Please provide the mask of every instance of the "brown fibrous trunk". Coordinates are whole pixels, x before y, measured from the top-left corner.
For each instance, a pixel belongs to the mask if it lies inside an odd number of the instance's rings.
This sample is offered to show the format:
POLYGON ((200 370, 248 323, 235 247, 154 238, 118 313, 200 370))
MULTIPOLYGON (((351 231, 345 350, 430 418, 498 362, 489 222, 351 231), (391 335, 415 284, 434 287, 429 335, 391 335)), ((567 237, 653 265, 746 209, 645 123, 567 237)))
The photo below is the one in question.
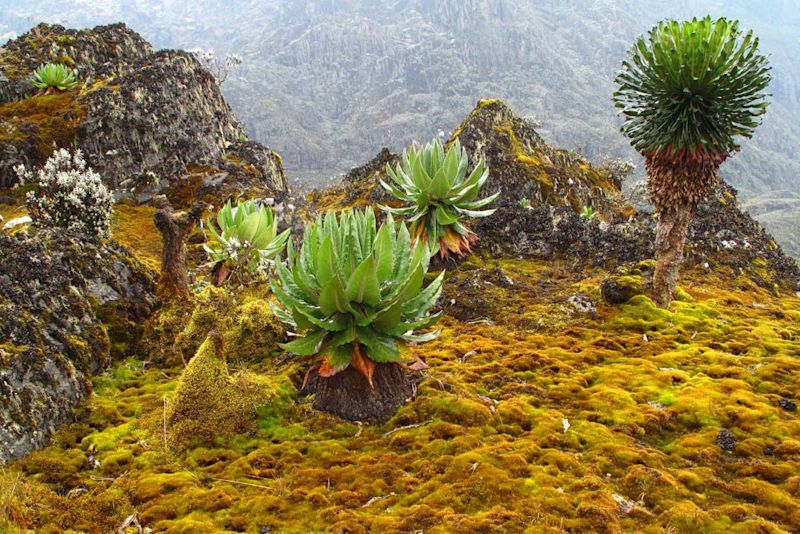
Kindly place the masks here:
POLYGON ((660 307, 666 307, 670 305, 677 282, 681 265, 683 261, 683 252, 692 215, 692 209, 688 206, 682 206, 677 209, 658 212, 658 219, 655 245, 657 262, 653 278, 653 289, 656 302, 660 307))
POLYGON ((720 156, 699 159, 695 158, 674 160, 668 155, 651 155, 646 158, 646 166, 648 173, 648 190, 658 216, 655 245, 657 265, 653 278, 653 289, 656 302, 660 307, 668 307, 671 302, 683 260, 683 253, 690 223, 694 209, 707 195, 718 179, 718 167, 725 158, 720 156))
POLYGON ((157 296, 162 299, 187 297, 190 293, 185 251, 185 237, 191 229, 199 220, 202 214, 209 206, 205 203, 197 203, 187 212, 175 212, 164 194, 154 198, 156 209, 154 216, 154 223, 161 234, 163 242, 161 272, 156 289, 157 296))
POLYGON ((369 382, 365 376, 351 366, 328 378, 318 376, 312 377, 309 381, 315 394, 313 404, 314 409, 328 412, 343 419, 354 421, 382 421, 392 416, 413 394, 413 386, 406 370, 396 363, 376 363, 372 377, 374 387, 370 387, 369 382))

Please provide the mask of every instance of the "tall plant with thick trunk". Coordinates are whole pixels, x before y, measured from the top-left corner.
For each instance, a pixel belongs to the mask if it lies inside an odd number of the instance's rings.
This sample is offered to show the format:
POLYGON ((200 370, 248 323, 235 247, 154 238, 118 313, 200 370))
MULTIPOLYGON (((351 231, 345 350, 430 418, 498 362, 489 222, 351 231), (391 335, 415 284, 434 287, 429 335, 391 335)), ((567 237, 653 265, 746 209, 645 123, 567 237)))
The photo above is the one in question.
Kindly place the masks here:
POLYGON ((743 34, 737 21, 706 18, 682 22, 672 20, 662 21, 646 35, 637 39, 615 80, 619 87, 612 99, 625 120, 622 130, 631 140, 632 145, 645 157, 649 192, 658 217, 656 241, 657 265, 653 282, 656 300, 660 306, 669 306, 679 274, 687 232, 695 206, 706 197, 718 178, 719 167, 739 146, 736 139, 751 137, 768 105, 766 89, 771 79, 767 58, 758 51, 759 40, 749 31, 743 34))

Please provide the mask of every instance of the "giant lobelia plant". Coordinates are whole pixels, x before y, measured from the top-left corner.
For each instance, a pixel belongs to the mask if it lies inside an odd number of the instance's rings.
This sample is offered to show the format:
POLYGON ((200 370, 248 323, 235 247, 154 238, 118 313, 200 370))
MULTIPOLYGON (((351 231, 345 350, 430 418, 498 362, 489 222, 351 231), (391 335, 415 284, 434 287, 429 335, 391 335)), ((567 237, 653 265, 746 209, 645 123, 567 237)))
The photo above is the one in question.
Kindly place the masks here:
POLYGON ((450 254, 465 256, 478 236, 464 224, 465 217, 479 218, 491 215, 495 209, 482 209, 497 198, 499 192, 482 199, 478 199, 479 192, 489 176, 489 171, 483 160, 479 161, 472 171, 468 173, 468 155, 457 140, 446 152, 438 139, 419 149, 413 146, 403 154, 402 161, 394 170, 387 164, 386 171, 392 183, 381 180, 381 185, 397 199, 407 204, 401 207, 380 206, 384 211, 407 218, 411 225, 410 232, 413 240, 426 243, 445 260, 450 254))
POLYGON ((277 232, 278 224, 271 209, 254 200, 238 201, 234 208, 229 200, 216 215, 217 230, 212 219, 206 219, 206 227, 211 235, 211 239, 204 247, 209 256, 215 263, 212 275, 213 282, 218 285, 222 283, 232 274, 242 274, 246 272, 252 274, 268 272, 274 260, 282 251, 288 241, 290 230, 286 229, 282 233, 277 232))
POLYGON ((616 79, 618 90, 614 93, 613 102, 624 117, 623 131, 630 139, 632 144, 645 158, 648 175, 648 189, 658 217, 656 241, 657 265, 653 282, 656 300, 661 307, 669 305, 677 281, 689 224, 694 207, 706 197, 718 178, 719 167, 731 154, 739 149, 738 138, 751 138, 768 106, 766 89, 771 79, 767 58, 758 49, 759 41, 750 30, 743 34, 737 21, 706 18, 682 22, 672 20, 662 21, 645 36, 638 38, 616 79))
POLYGON ((299 333, 299 337, 283 346, 287 351, 304 356, 319 355, 322 359, 316 369, 320 380, 314 405, 350 419, 370 419, 389 414, 404 401, 407 388, 400 364, 404 362, 403 348, 409 342, 419 343, 434 339, 439 331, 418 334, 414 332, 432 326, 440 315, 428 313, 440 295, 444 272, 423 288, 431 251, 421 242, 413 243, 404 223, 395 224, 391 216, 376 230, 376 219, 372 210, 362 211, 351 211, 338 215, 330 212, 307 227, 300 252, 296 253, 291 243, 288 247, 288 265, 276 263, 277 280, 271 280, 272 289, 280 305, 274 308, 275 314, 299 333), (362 376, 360 381, 354 377, 333 379, 348 372, 362 376), (385 389, 375 394, 368 390, 385 389))

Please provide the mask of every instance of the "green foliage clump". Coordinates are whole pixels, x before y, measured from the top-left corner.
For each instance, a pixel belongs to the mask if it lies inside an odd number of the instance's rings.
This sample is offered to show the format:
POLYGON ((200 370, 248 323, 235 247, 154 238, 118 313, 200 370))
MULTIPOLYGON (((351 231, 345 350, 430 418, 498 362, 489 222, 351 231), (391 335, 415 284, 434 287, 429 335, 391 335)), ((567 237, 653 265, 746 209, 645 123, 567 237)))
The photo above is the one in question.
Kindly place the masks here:
POLYGON ((593 207, 589 206, 584 206, 580 213, 581 218, 582 218, 586 220, 591 220, 596 214, 596 213, 593 207))
POLYGON ((253 200, 239 201, 235 209, 229 200, 216 216, 217 228, 210 218, 205 221, 212 238, 211 242, 204 247, 211 259, 216 262, 215 273, 215 281, 221 284, 232 272, 240 272, 243 268, 249 273, 266 272, 274 258, 278 256, 285 246, 289 236, 289 228, 278 235, 277 226, 272 210, 253 200))
POLYGON ((750 31, 742 35, 738 21, 706 18, 682 22, 672 20, 662 21, 646 36, 639 37, 616 80, 619 88, 612 99, 625 118, 623 132, 630 137, 635 148, 645 154, 658 152, 683 153, 697 157, 728 154, 737 149, 736 136, 750 137, 767 108, 766 90, 771 78, 767 58, 758 51, 759 39, 750 31))
POLYGON ((324 377, 332 376, 351 365, 371 382, 375 362, 402 362, 399 343, 410 341, 421 342, 436 338, 438 332, 415 336, 412 331, 432 325, 440 315, 427 313, 438 298, 442 288, 443 272, 423 290, 423 284, 430 257, 430 250, 419 241, 413 245, 406 224, 396 225, 390 215, 377 231, 374 212, 368 210, 346 212, 339 217, 331 212, 306 228, 302 249, 298 255, 289 244, 288 267, 280 263, 275 265, 280 284, 271 280, 273 291, 281 305, 274 311, 283 321, 304 332, 303 336, 283 346, 297 355, 324 355, 319 374, 324 377))
POLYGON ((658 262, 653 278, 653 291, 659 306, 666 307, 671 302, 683 257, 683 249, 694 207, 706 198, 718 178, 719 166, 738 148, 737 137, 751 137, 768 105, 766 89, 771 79, 768 59, 758 51, 759 40, 749 31, 743 35, 736 20, 705 18, 682 22, 672 20, 662 21, 645 37, 638 38, 615 81, 619 87, 612 98, 625 120, 622 129, 636 149, 645 156, 649 194, 658 216, 655 248, 658 262))
POLYGON ((435 140, 418 150, 414 145, 403 154, 402 161, 394 170, 387 164, 386 171, 393 183, 381 181, 381 185, 395 197, 409 205, 398 208, 380 206, 383 210, 396 215, 407 217, 411 225, 410 233, 414 240, 429 244, 433 254, 437 253, 446 258, 451 252, 459 256, 466 255, 476 239, 475 234, 461 222, 464 217, 480 218, 491 215, 495 210, 480 210, 499 196, 499 192, 485 198, 476 200, 482 187, 490 175, 483 159, 478 162, 472 172, 468 174, 468 155, 457 140, 446 152, 439 141, 435 140))
POLYGON ((77 84, 76 77, 77 71, 61 63, 55 64, 51 64, 42 65, 35 70, 33 84, 36 88, 42 91, 52 91, 54 90, 63 91, 74 88, 77 84))

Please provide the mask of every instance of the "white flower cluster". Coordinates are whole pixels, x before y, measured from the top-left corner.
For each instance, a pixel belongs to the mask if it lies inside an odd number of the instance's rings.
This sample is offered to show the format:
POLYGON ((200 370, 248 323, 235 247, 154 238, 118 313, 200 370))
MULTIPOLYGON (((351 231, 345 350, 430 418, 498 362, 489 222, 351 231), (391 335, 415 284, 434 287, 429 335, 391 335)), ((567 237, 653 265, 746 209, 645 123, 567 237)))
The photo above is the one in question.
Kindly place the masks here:
POLYGON ((34 173, 20 164, 14 169, 22 184, 32 184, 34 189, 27 194, 27 207, 34 224, 44 227, 57 227, 82 230, 101 237, 107 237, 110 229, 113 198, 111 193, 103 183, 99 175, 87 165, 80 150, 73 153, 65 149, 58 149, 47 161, 43 167, 34 173))
POLYGON ((636 164, 630 159, 623 159, 606 156, 597 164, 599 168, 606 170, 611 177, 622 183, 632 174, 636 171, 636 164))

